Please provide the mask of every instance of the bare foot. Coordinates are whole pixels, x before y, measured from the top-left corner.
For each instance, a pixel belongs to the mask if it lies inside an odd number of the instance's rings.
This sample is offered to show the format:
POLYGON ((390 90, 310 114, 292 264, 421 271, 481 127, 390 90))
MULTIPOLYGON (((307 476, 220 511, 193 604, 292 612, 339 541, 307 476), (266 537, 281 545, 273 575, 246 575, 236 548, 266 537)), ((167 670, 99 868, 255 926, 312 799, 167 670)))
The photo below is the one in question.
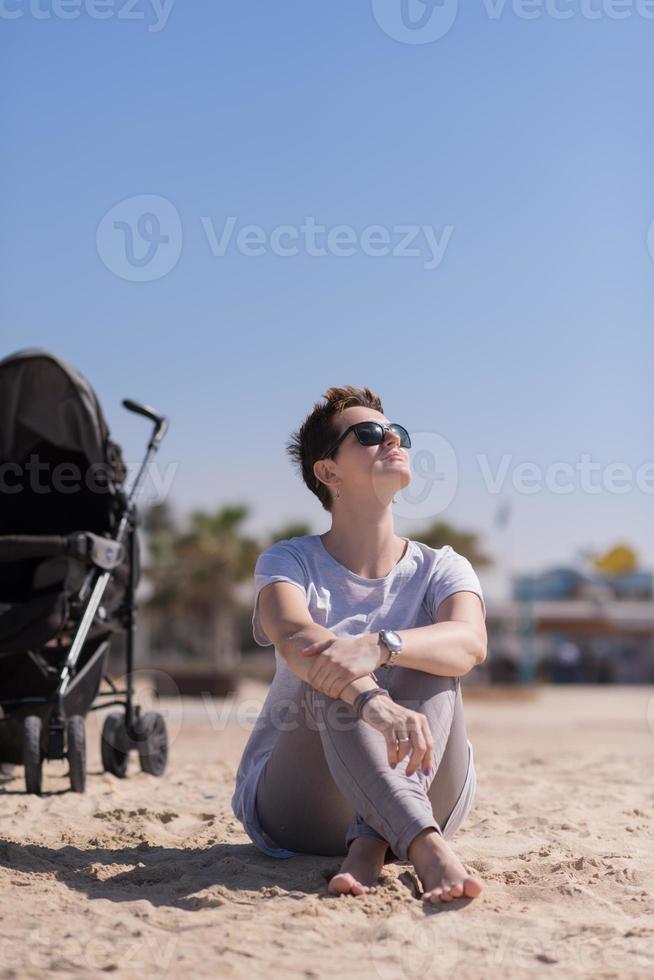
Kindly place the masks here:
POLYGON ((449 845, 434 828, 427 828, 414 839, 409 848, 408 856, 415 869, 424 889, 422 900, 435 904, 441 901, 449 901, 459 897, 473 898, 479 895, 483 888, 483 882, 478 877, 469 875, 449 845))
POLYGON ((378 880, 384 864, 384 860, 388 846, 386 842, 369 837, 359 837, 352 841, 340 871, 332 877, 328 885, 328 892, 335 894, 344 894, 361 895, 367 893, 370 886, 374 885, 378 880))

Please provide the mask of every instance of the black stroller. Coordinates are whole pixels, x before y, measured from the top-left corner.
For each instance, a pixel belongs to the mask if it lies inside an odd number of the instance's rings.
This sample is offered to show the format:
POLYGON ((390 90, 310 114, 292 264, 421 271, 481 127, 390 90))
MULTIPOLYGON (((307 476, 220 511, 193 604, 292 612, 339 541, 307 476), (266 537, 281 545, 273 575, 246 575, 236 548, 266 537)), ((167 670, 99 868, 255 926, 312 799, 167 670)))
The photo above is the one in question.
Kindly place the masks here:
POLYGON ((141 712, 132 702, 135 613, 134 595, 139 573, 136 496, 147 467, 167 430, 168 421, 150 408, 125 399, 122 405, 155 423, 146 454, 129 494, 123 489, 126 473, 120 448, 112 441, 98 401, 87 381, 62 360, 43 350, 20 351, 0 361, 0 763, 24 764, 27 793, 41 793, 43 759, 68 759, 71 790, 83 793, 86 779, 85 714, 108 705, 120 705, 125 711, 110 713, 103 723, 101 749, 104 769, 122 778, 126 775, 129 751, 137 750, 142 770, 159 777, 167 761, 167 736, 164 718, 156 711, 141 712), (126 660, 124 689, 118 689, 105 672, 112 635, 121 634, 126 660))

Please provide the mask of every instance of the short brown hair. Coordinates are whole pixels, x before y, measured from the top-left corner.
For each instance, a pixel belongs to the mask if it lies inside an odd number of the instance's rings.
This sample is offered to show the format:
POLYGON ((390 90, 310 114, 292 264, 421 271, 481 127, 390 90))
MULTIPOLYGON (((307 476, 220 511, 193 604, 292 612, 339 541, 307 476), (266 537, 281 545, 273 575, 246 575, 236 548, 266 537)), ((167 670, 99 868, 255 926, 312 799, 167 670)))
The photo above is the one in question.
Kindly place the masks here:
POLYGON ((333 424, 335 419, 347 408, 357 406, 368 407, 383 414, 381 399, 367 387, 357 387, 349 385, 342 387, 331 387, 323 394, 324 402, 316 402, 312 410, 298 429, 287 443, 286 450, 291 459, 298 467, 305 484, 319 499, 324 509, 331 513, 332 507, 331 494, 327 486, 314 476, 313 467, 315 462, 324 457, 328 449, 338 436, 333 424))

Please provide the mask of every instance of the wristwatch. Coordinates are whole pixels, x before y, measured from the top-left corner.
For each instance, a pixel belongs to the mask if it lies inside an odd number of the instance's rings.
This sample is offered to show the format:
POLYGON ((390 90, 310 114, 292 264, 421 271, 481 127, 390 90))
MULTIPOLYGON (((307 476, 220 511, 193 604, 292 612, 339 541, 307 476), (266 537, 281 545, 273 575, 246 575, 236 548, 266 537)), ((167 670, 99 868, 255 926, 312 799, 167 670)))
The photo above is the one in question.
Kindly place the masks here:
POLYGON ((403 647, 403 641, 399 634, 392 630, 381 629, 378 635, 379 643, 387 647, 389 654, 386 660, 380 666, 390 668, 395 664, 403 647))

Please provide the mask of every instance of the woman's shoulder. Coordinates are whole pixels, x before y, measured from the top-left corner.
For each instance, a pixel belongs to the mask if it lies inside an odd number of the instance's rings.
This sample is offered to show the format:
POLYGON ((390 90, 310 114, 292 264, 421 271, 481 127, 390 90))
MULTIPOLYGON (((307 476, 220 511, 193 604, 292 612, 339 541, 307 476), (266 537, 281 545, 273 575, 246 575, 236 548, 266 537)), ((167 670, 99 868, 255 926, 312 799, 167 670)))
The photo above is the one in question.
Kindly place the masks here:
POLYGON ((277 539, 262 550, 259 556, 259 560, 270 557, 276 557, 280 556, 285 557, 291 556, 305 561, 315 547, 315 539, 318 535, 300 535, 277 539))
POLYGON ((410 539, 415 547, 426 557, 439 560, 443 558, 447 558, 451 555, 456 556, 457 554, 450 544, 446 544, 436 548, 416 539, 410 539))
POLYGON ((418 554, 422 556, 424 563, 433 570, 437 569, 441 570, 453 566, 470 565, 469 561, 464 555, 456 551, 451 545, 446 544, 436 548, 423 542, 411 539, 418 554))
POLYGON ((277 539, 266 547, 265 551, 269 551, 273 549, 294 549, 299 551, 303 551, 313 546, 316 535, 300 535, 277 539))

